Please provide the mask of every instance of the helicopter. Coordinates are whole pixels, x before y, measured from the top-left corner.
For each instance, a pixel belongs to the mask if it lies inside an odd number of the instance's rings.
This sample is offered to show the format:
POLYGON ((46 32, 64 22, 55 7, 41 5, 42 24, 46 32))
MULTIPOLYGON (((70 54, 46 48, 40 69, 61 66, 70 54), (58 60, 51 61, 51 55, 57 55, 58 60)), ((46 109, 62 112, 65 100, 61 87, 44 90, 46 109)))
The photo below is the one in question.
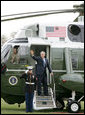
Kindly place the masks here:
MULTIPOLYGON (((1 51, 1 97, 9 104, 13 104, 18 103, 19 105, 25 101, 24 92, 23 90, 24 86, 24 81, 20 80, 20 76, 26 71, 28 66, 33 66, 35 72, 35 64, 36 62, 31 58, 30 54, 30 50, 34 50, 36 56, 40 56, 39 55, 41 51, 45 51, 46 52, 46 56, 48 59, 51 65, 53 73, 54 73, 54 77, 51 77, 47 69, 48 80, 47 78, 49 88, 52 88, 53 98, 56 105, 57 106, 53 107, 58 109, 63 110, 65 106, 64 101, 65 100, 67 100, 67 104, 66 107, 68 112, 72 112, 75 113, 79 112, 81 108, 81 103, 80 105, 81 100, 84 100, 84 23, 79 21, 82 20, 83 16, 80 16, 78 22, 67 23, 61 24, 38 24, 28 25, 24 27, 16 34, 15 38, 13 38, 9 40, 2 46, 1 51), (14 54, 15 52, 16 56, 14 54)), ((60 13, 80 12, 83 9, 70 9, 66 10, 56 10, 40 12, 27 13, 27 16, 20 16, 3 19, 2 18, 2 22, 7 21, 9 21, 19 19, 27 18, 39 16, 50 15, 60 13)), ((13 16, 16 15, 15 13, 13 16)), ((44 108, 43 106, 42 109, 44 108)))

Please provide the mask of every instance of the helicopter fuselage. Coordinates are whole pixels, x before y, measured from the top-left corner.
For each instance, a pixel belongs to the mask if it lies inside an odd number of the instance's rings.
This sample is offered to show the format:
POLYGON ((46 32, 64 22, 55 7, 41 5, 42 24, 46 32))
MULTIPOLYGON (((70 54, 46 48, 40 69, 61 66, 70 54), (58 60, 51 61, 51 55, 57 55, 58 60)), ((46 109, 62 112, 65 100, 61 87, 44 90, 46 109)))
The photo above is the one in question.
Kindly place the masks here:
MULTIPOLYGON (((1 61, 2 59, 2 64, 5 64, 7 68, 5 72, 6 73, 2 73, 1 78, 1 89, 2 97, 6 102, 10 104, 19 103, 19 104, 24 102, 25 98, 24 97, 24 85, 25 85, 23 80, 20 80, 20 76, 25 72, 27 68, 25 67, 29 66, 33 66, 35 69, 35 66, 36 62, 32 59, 30 55, 30 51, 31 49, 34 50, 36 56, 39 56, 41 51, 45 51, 46 52, 46 56, 48 59, 52 68, 52 70, 54 74, 55 86, 56 98, 67 98, 71 96, 71 92, 74 90, 78 93, 78 97, 82 97, 80 96, 83 95, 84 91, 84 77, 82 77, 84 73, 84 53, 83 32, 83 26, 82 24, 76 25, 80 28, 77 28, 75 25, 77 24, 70 24, 71 27, 67 26, 66 27, 66 28, 62 28, 62 26, 56 26, 58 33, 54 32, 53 34, 53 26, 46 26, 46 30, 48 33, 45 32, 45 29, 42 33, 43 26, 40 26, 41 28, 38 32, 39 26, 40 25, 35 26, 27 27, 27 29, 25 28, 16 35, 18 36, 14 39, 9 40, 2 48, 2 56, 1 61), (11 61, 13 56, 13 48, 16 47, 18 52, 19 60, 20 61, 11 61), (74 29, 72 28, 74 27, 79 30, 75 32, 77 33, 71 33, 68 31, 68 27, 70 29, 74 29), (66 59, 67 53, 71 62, 69 63, 69 59, 68 62, 69 64, 66 63, 66 61, 68 58, 66 59), (66 54, 65 50, 67 47, 68 51, 66 54), (57 36, 53 36, 56 34, 57 34, 57 36), (61 29, 60 31, 57 29, 61 29), (81 39, 82 37, 82 41, 81 39)), ((52 78, 47 69, 48 81, 48 85, 51 86, 52 82, 52 78)))

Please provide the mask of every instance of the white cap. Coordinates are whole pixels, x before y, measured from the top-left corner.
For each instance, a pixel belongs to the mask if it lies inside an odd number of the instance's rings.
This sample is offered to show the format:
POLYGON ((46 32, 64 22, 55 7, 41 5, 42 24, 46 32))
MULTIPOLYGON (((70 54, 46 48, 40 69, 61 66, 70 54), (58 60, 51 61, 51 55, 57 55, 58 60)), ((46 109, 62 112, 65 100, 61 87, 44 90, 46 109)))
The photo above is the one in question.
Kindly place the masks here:
POLYGON ((27 69, 29 69, 25 71, 26 74, 28 71, 33 69, 33 66, 28 66, 27 69))
POLYGON ((27 68, 28 70, 32 70, 33 68, 33 66, 28 66, 27 68))

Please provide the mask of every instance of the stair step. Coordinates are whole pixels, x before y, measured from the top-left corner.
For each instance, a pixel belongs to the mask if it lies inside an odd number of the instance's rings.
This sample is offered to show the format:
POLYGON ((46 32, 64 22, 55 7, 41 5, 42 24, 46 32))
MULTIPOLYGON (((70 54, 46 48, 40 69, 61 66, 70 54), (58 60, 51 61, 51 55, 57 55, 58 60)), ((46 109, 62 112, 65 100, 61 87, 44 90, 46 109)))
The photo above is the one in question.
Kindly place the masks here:
POLYGON ((37 109, 42 109, 46 108, 44 109, 51 108, 55 108, 55 103, 53 97, 52 89, 50 88, 48 88, 48 93, 49 95, 48 96, 44 96, 43 91, 44 90, 41 91, 42 93, 40 97, 37 93, 37 91, 35 91, 34 96, 35 96, 34 101, 34 108, 37 109))
MULTIPOLYGON (((42 91, 41 89, 41 93, 44 93, 43 89, 42 91)), ((50 93, 50 91, 47 92, 50 93)))
POLYGON ((37 107, 53 107, 54 106, 52 101, 37 101, 36 104, 37 107))
POLYGON ((36 101, 42 101, 43 102, 44 101, 48 102, 49 101, 53 101, 50 99, 40 99, 36 101))
MULTIPOLYGON (((47 96, 41 93, 40 97, 41 96, 42 97, 43 96, 47 96)), ((48 93, 48 96, 51 96, 51 93, 48 93)), ((36 96, 40 96, 37 94, 36 92, 36 96)))
MULTIPOLYGON (((44 96, 44 91, 41 91, 41 96, 44 96)), ((49 97, 50 95, 51 97, 51 93, 52 94, 50 90, 48 92, 49 97)), ((37 95, 38 95, 37 91, 36 94, 37 95)))
POLYGON ((53 98, 50 96, 36 96, 36 100, 39 99, 47 100, 45 99, 49 100, 47 99, 51 100, 53 98))

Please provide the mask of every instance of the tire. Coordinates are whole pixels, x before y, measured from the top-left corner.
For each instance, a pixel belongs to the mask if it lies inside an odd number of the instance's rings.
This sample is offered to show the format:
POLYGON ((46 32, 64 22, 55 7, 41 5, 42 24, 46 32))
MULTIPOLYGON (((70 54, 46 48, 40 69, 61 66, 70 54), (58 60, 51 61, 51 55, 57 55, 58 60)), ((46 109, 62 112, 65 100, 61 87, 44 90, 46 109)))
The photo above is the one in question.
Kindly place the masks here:
POLYGON ((77 101, 72 101, 67 104, 67 108, 66 108, 68 112, 73 113, 79 113, 79 112, 81 108, 80 102, 79 104, 77 101))

